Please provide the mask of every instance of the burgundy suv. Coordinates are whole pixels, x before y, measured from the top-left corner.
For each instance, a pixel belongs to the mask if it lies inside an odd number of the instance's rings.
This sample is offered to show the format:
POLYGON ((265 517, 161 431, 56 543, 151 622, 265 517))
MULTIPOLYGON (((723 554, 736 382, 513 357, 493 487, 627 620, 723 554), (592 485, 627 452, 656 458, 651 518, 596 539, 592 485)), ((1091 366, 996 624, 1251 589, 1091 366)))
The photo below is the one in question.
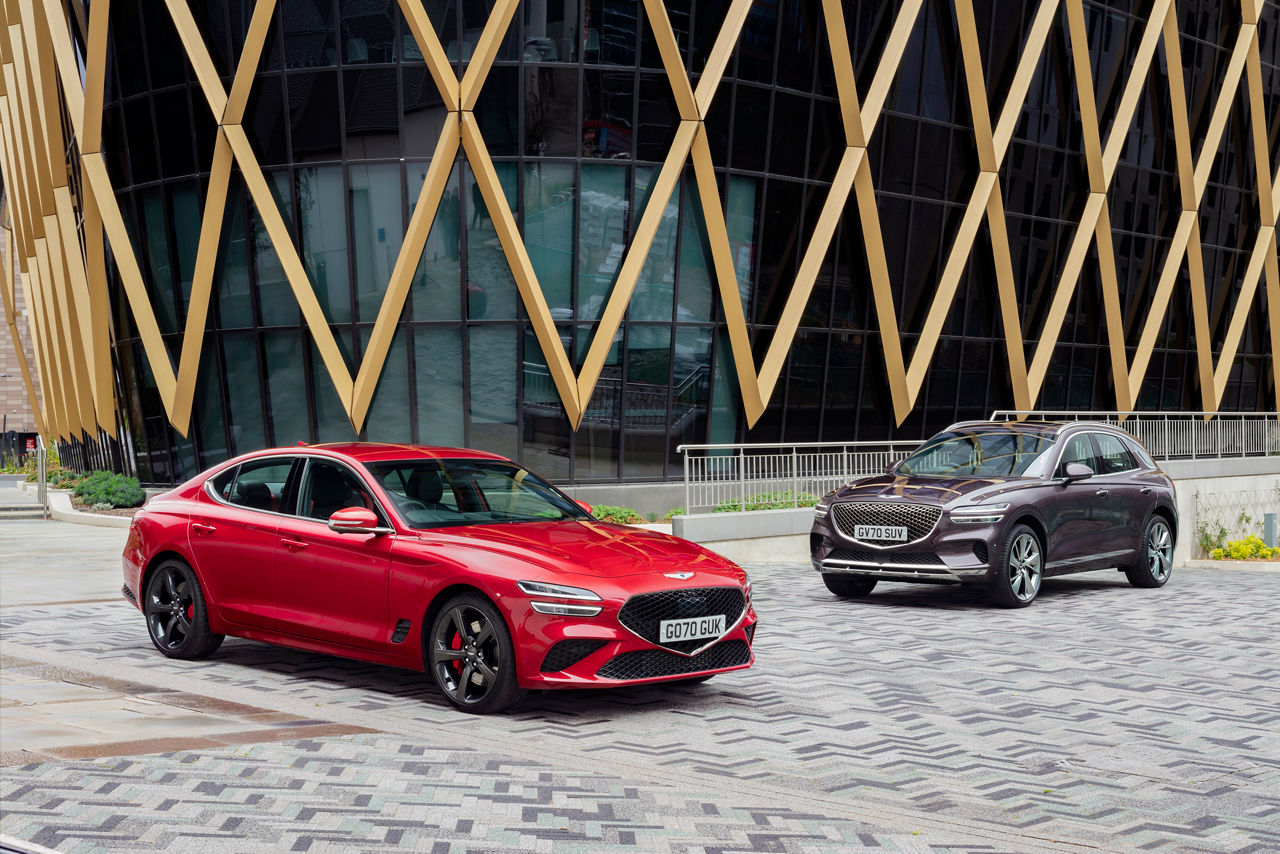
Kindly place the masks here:
POLYGON ((831 592, 844 597, 866 596, 881 578, 907 582, 987 584, 990 600, 1004 607, 1026 607, 1036 598, 1043 577, 1113 567, 1123 570, 1134 587, 1162 587, 1169 578, 1178 522, 1173 485, 1136 439, 1114 426, 1086 422, 967 422, 950 426, 882 475, 858 479, 823 498, 816 507, 811 537, 812 562, 831 592))

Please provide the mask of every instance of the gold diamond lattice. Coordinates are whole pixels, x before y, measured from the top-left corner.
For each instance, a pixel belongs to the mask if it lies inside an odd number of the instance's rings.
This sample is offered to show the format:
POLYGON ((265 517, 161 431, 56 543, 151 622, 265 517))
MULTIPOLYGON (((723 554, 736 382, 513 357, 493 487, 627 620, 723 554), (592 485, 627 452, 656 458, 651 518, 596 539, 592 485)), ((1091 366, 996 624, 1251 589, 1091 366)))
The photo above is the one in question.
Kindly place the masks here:
MULTIPOLYGON (((680 114, 674 135, 577 375, 563 347, 472 109, 517 11, 518 0, 497 1, 460 80, 446 55, 421 0, 397 0, 448 112, 359 369, 351 375, 241 123, 277 0, 257 0, 229 92, 220 79, 187 0, 165 1, 217 129, 182 347, 176 368, 164 343, 141 265, 115 197, 101 146, 110 0, 94 0, 87 14, 79 0, 0 0, 0 164, 9 198, 0 298, 16 346, 15 281, 21 275, 31 309, 34 366, 17 347, 25 385, 43 433, 67 439, 115 428, 106 273, 108 245, 153 378, 172 425, 185 434, 190 419, 231 173, 238 167, 327 371, 356 431, 366 419, 413 277, 460 149, 470 164, 566 413, 575 430, 580 424, 680 176, 691 162, 747 422, 754 425, 769 402, 840 220, 860 229, 895 416, 899 424, 915 407, 980 230, 988 232, 1015 409, 1031 409, 1037 400, 1091 249, 1095 249, 1117 410, 1132 410, 1179 280, 1189 281, 1202 409, 1217 411, 1247 322, 1265 290, 1268 330, 1280 329, 1280 295, 1276 227, 1280 212, 1280 170, 1270 160, 1258 21, 1264 0, 1243 0, 1226 70, 1200 151, 1192 150, 1175 0, 1156 0, 1145 23, 1114 117, 1107 128, 1098 121, 1083 0, 1039 0, 999 112, 989 102, 972 0, 953 0, 978 169, 912 353, 905 357, 867 152, 914 29, 923 25, 922 0, 902 2, 864 98, 859 98, 842 2, 821 0, 846 145, 759 369, 754 361, 704 122, 754 1, 732 0, 696 87, 689 77, 661 0, 642 3, 680 114), (1026 351, 999 174, 1030 86, 1059 20, 1063 19, 1078 95, 1089 190, 1034 349, 1026 351), (1124 143, 1163 49, 1182 202, 1132 359, 1126 345, 1107 197, 1124 143), (1198 211, 1235 101, 1246 92, 1260 217, 1220 353, 1213 352, 1198 211), (71 36, 72 22, 86 35, 83 80, 71 36)), ((1280 344, 1271 333, 1272 385, 1280 371, 1280 344)))

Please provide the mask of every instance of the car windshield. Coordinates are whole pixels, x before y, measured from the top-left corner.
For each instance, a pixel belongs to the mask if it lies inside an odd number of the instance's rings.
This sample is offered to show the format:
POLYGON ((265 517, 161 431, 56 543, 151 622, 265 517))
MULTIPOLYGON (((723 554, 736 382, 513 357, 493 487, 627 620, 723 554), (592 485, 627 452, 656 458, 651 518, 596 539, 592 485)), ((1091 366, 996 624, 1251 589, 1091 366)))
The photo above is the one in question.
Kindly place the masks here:
POLYGON ((401 519, 410 527, 422 529, 461 525, 547 521, 590 518, 577 504, 536 475, 512 463, 499 460, 462 459, 417 459, 412 460, 372 462, 365 465, 391 498, 401 519))
POLYGON ((1055 436, 1034 432, 992 430, 941 432, 900 463, 894 474, 898 475, 1004 477, 1031 476, 1042 468, 1056 440, 1055 436))

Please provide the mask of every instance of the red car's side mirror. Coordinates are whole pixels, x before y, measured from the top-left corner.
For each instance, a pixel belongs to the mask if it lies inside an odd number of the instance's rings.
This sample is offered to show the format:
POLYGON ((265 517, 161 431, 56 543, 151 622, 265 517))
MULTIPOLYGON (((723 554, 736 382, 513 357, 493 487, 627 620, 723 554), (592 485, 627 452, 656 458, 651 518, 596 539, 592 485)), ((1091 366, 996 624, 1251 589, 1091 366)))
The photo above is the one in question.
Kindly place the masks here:
POLYGON ((335 532, 347 534, 375 534, 388 533, 391 529, 380 527, 378 517, 373 511, 363 507, 352 507, 338 510, 329 517, 328 524, 329 528, 335 532))
POLYGON ((575 499, 575 503, 586 512, 589 514, 593 514, 593 506, 586 502, 581 500, 575 499))

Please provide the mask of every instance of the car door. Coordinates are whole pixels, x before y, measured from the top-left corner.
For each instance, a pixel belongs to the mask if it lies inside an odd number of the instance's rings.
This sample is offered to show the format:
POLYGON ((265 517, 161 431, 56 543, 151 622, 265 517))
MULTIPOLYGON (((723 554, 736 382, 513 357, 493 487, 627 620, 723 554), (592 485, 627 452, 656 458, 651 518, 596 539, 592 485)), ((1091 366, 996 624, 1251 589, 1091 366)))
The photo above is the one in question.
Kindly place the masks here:
POLYGON ((276 554, 277 619, 282 631, 320 641, 369 649, 383 649, 388 641, 388 581, 394 536, 390 534, 342 534, 329 529, 327 519, 335 510, 351 506, 367 506, 380 516, 380 525, 387 526, 387 515, 377 502, 369 485, 352 469, 337 460, 310 457, 302 475, 296 514, 280 521, 276 554))
POLYGON ((1139 545, 1148 515, 1154 507, 1156 498, 1152 485, 1120 436, 1099 432, 1094 434, 1099 470, 1099 482, 1109 493, 1107 508, 1112 526, 1107 537, 1107 559, 1113 562, 1125 560, 1139 545))
POLYGON ((1061 484, 1068 463, 1080 463, 1096 471, 1096 453, 1089 433, 1074 433, 1066 439, 1054 472, 1055 482, 1052 493, 1045 497, 1042 505, 1048 536, 1047 573, 1068 572, 1084 566, 1101 549, 1100 540, 1109 524, 1104 503, 1107 499, 1093 483, 1093 478, 1061 484))
POLYGON ((298 459, 292 455, 252 459, 211 478, 193 506, 188 529, 189 547, 209 597, 224 618, 246 626, 268 628, 274 623, 276 598, 274 566, 281 507, 288 510, 298 459))

